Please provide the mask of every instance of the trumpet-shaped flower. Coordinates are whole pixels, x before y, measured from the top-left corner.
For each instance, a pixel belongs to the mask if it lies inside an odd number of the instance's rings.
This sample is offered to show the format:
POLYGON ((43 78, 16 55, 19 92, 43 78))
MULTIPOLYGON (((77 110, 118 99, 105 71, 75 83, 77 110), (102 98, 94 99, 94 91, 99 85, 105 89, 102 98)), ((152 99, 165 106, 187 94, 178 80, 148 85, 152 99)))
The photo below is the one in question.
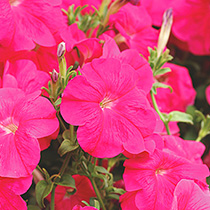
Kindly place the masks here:
POLYGON ((147 100, 144 92, 137 88, 136 76, 136 72, 129 64, 123 64, 117 59, 110 58, 108 59, 96 59, 85 65, 81 70, 83 76, 78 76, 70 81, 64 92, 61 107, 61 113, 63 117, 68 123, 79 126, 77 133, 78 142, 83 149, 90 154, 97 157, 113 157, 126 150, 130 153, 137 154, 145 150, 144 142, 144 138, 152 134, 156 125, 156 118, 152 109, 147 100))
POLYGON ((41 87, 47 85, 47 83, 50 79, 50 77, 47 73, 40 71, 36 69, 36 66, 32 61, 28 60, 17 60, 13 61, 7 61, 5 66, 4 73, 3 83, 3 87, 9 87, 22 89, 24 92, 28 93, 32 93, 36 91, 41 91, 41 87))
POLYGON ((164 150, 170 152, 175 153, 173 154, 178 155, 187 159, 193 162, 198 163, 202 163, 202 161, 201 157, 203 154, 205 150, 205 146, 200 142, 193 141, 189 140, 184 140, 177 136, 176 136, 168 135, 170 136, 165 136, 163 137, 164 141, 164 146, 165 146, 164 150))
POLYGON ((177 185, 174 191, 174 196, 171 210, 205 210, 210 209, 210 196, 209 192, 205 192, 192 180, 190 180, 182 179, 177 185))
POLYGON ((115 39, 116 41, 119 45, 121 49, 128 48, 136 49, 141 54, 146 57, 149 55, 148 50, 148 46, 154 48, 152 47, 157 46, 158 32, 153 28, 152 27, 152 22, 151 18, 144 7, 140 6, 136 6, 129 4, 128 4, 123 7, 115 14, 111 16, 110 17, 110 24, 112 24, 118 32, 120 33, 116 35, 115 39), (122 42, 123 43, 128 46, 124 47, 121 47, 122 42))
POLYGON ((33 0, 29 1, 25 0, 3 0, 0 2, 1 14, 0 23, 2 26, 0 34, 0 42, 1 46, 10 48, 16 51, 19 50, 30 50, 35 48, 36 44, 49 47, 54 46, 56 43, 53 35, 62 27, 63 20, 63 16, 60 8, 61 2, 60 0, 33 0))
MULTIPOLYGON (((76 191, 73 195, 74 189, 70 187, 58 186, 56 187, 55 192, 55 210, 63 210, 84 209, 79 206, 84 206, 86 205, 81 201, 85 201, 89 203, 89 199, 96 196, 93 188, 89 179, 86 176, 76 175, 71 176, 73 177, 75 181, 76 191), (75 205, 78 205, 76 209, 75 205)), ((48 197, 50 201, 50 199, 52 198, 48 197)), ((86 209, 85 207, 83 208, 85 209, 86 209)))
POLYGON ((39 91, 27 95, 19 89, 11 88, 1 88, 0 91, 0 165, 1 167, 0 176, 16 178, 30 175, 33 170, 39 162, 40 154, 40 149, 39 144, 37 138, 41 138, 50 135, 57 130, 59 124, 55 114, 55 110, 49 101, 45 98, 39 96, 39 91))
POLYGON ((173 198, 173 193, 176 186, 178 182, 182 179, 186 179, 197 180, 204 183, 206 177, 209 176, 209 171, 206 165, 199 164, 193 163, 185 158, 168 153, 163 151, 157 150, 152 154, 150 155, 145 152, 140 156, 134 159, 130 159, 125 161, 124 165, 125 167, 124 178, 126 190, 129 192, 138 191, 135 197, 135 203, 137 207, 142 210, 153 209, 170 209, 173 198))
POLYGON ((26 210, 27 208, 25 201, 20 197, 20 195, 26 192, 30 186, 32 181, 32 176, 28 176, 30 177, 18 178, 20 179, 8 178, 0 177, 0 209, 5 210, 18 210, 16 209, 26 210))

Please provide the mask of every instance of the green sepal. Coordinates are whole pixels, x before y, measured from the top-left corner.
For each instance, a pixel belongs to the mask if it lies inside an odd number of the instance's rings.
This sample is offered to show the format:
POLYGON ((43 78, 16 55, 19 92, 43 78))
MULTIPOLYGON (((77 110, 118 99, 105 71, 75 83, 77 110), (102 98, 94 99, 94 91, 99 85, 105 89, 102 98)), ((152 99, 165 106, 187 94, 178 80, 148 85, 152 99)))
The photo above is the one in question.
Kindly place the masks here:
POLYGON ((58 98, 54 103, 55 107, 56 106, 60 105, 62 100, 60 99, 62 98, 58 98))
POLYGON ((48 196, 51 192, 53 188, 54 184, 54 183, 51 182, 50 184, 44 180, 39 181, 36 185, 35 190, 36 196, 36 200, 38 204, 41 208, 45 208, 44 202, 44 198, 48 196))
POLYGON ((166 73, 171 72, 171 69, 167 67, 166 68, 162 68, 157 70, 153 73, 153 76, 162 75, 166 73))

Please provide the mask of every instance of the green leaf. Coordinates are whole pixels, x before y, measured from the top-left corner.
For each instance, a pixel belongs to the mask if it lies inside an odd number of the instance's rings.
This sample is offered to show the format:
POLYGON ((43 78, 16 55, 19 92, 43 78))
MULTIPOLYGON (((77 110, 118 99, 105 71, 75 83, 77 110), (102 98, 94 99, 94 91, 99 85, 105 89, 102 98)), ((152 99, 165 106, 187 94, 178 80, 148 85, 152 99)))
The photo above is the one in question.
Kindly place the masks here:
POLYGON ((171 91, 172 93, 173 90, 171 86, 163 84, 164 83, 157 82, 155 84, 154 82, 151 90, 154 94, 157 94, 157 88, 169 88, 171 91))
POLYGON ((106 174, 110 174, 109 173, 104 167, 100 166, 95 166, 95 170, 98 172, 106 174))
POLYGON ((38 206, 32 205, 28 205, 27 208, 27 210, 41 210, 38 206))
POLYGON ((36 196, 36 200, 38 204, 41 208, 45 208, 44 202, 44 198, 48 196, 52 190, 54 184, 51 182, 50 184, 45 181, 46 180, 42 180, 38 182, 35 189, 36 196))
POLYGON ((193 119, 191 115, 183 112, 177 111, 173 111, 169 113, 168 115, 168 119, 169 123, 170 121, 183 122, 193 124, 193 119))
POLYGON ((153 75, 155 76, 164 74, 172 71, 171 70, 171 69, 167 67, 166 68, 162 68, 155 71, 154 71, 153 75))
POLYGON ((111 194, 113 193, 109 194, 108 193, 107 197, 113 199, 119 200, 119 198, 120 196, 116 194, 111 194))
POLYGON ((55 184, 62 186, 70 187, 75 189, 76 191, 75 181, 73 177, 69 174, 63 174, 63 175, 59 181, 57 183, 55 180, 55 184))
POLYGON ((58 149, 58 152, 61 157, 67 153, 72 151, 78 148, 79 146, 80 145, 76 142, 77 143, 72 142, 68 139, 64 139, 64 141, 63 141, 58 149))

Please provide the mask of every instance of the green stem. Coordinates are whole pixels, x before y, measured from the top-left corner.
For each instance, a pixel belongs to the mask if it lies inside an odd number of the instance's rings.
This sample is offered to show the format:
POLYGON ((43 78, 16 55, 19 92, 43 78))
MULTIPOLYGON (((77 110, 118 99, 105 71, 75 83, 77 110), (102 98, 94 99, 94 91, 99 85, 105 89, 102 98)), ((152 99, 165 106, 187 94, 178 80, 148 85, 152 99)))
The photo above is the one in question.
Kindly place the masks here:
POLYGON ((160 117, 160 118, 163 122, 164 124, 168 135, 171 135, 169 127, 168 122, 166 122, 164 117, 160 111, 157 104, 155 97, 152 91, 150 91, 150 93, 152 101, 154 108, 160 117))
POLYGON ((70 136, 72 142, 74 139, 74 126, 72 125, 70 125, 70 136))
MULTIPOLYGON (((59 181, 60 177, 62 177, 62 176, 64 173, 66 168, 67 168, 71 155, 71 153, 67 153, 67 154, 63 163, 61 167, 59 172, 59 176, 57 176, 54 180, 54 182, 59 181)), ((55 189, 57 185, 55 184, 54 184, 51 194, 51 201, 50 206, 51 204, 51 210, 54 210, 55 209, 54 205, 55 207, 55 189)))
POLYGON ((65 170, 67 167, 71 157, 71 152, 67 153, 67 154, 63 163, 59 172, 59 175, 62 176, 64 174, 65 170))
POLYGON ((90 177, 89 177, 95 192, 100 204, 101 208, 104 210, 106 210, 106 208, 102 199, 101 195, 95 182, 94 178, 90 177))
POLYGON ((199 135, 195 141, 200 142, 202 138, 201 138, 199 135))
POLYGON ((55 191, 56 185, 54 185, 52 190, 51 193, 51 203, 50 204, 51 210, 54 210, 55 208, 55 191))

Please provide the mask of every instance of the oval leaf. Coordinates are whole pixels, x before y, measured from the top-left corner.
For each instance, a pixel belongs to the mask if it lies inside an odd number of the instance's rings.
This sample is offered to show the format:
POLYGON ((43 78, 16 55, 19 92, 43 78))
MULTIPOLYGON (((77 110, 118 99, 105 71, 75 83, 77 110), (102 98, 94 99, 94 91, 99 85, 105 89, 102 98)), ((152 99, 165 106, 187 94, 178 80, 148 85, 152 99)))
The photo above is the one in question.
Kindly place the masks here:
POLYGON ((191 115, 183 112, 177 111, 173 111, 169 113, 168 115, 168 119, 169 123, 170 121, 183 122, 193 124, 193 119, 191 115))
POLYGON ((35 189, 36 195, 36 199, 38 204, 41 208, 45 208, 44 202, 44 198, 48 196, 52 190, 53 186, 53 183, 49 183, 49 184, 44 180, 42 180, 38 182, 35 189))
POLYGON ((55 184, 62 186, 71 187, 75 189, 76 189, 75 182, 74 178, 69 174, 63 174, 63 175, 59 181, 57 183, 55 180, 55 184))

